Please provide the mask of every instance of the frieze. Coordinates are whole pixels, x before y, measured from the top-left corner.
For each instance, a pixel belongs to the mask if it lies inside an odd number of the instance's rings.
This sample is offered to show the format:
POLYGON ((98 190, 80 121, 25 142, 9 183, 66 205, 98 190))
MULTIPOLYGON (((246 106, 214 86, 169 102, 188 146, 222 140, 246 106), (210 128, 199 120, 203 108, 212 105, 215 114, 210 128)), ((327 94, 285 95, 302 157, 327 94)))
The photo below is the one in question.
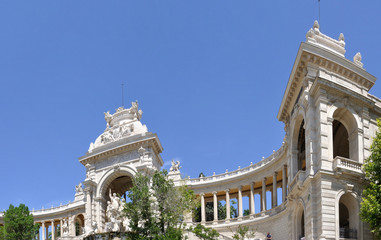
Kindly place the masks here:
POLYGON ((137 150, 135 151, 133 151, 119 155, 109 157, 106 159, 102 161, 96 162, 95 165, 96 169, 101 169, 109 166, 113 166, 122 163, 132 160, 139 159, 140 155, 137 150))

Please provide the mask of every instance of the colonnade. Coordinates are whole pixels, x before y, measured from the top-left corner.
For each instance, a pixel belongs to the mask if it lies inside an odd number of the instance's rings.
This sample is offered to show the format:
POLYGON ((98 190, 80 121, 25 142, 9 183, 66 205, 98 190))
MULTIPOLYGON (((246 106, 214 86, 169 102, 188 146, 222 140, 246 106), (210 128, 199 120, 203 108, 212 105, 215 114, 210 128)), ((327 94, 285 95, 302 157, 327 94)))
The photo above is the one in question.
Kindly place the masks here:
POLYGON ((214 222, 218 221, 218 200, 225 200, 226 204, 226 216, 225 221, 229 221, 231 217, 231 206, 230 202, 231 198, 236 198, 237 200, 238 219, 242 219, 244 213, 243 210, 243 196, 249 196, 249 215, 251 216, 255 214, 255 194, 260 194, 260 211, 262 212, 266 211, 266 201, 267 203, 266 194, 267 190, 270 190, 272 194, 271 204, 271 208, 274 208, 278 206, 278 194, 277 190, 279 186, 282 190, 282 202, 286 202, 287 192, 287 165, 283 165, 282 169, 273 173, 270 177, 268 176, 260 178, 252 177, 258 179, 247 184, 239 185, 234 188, 228 188, 222 191, 217 190, 210 193, 203 192, 199 193, 201 204, 201 222, 206 223, 206 203, 213 201, 213 220, 214 222))
POLYGON ((53 219, 49 221, 34 222, 40 225, 40 227, 41 231, 39 231, 36 237, 38 237, 35 239, 40 239, 44 240, 48 239, 49 235, 49 227, 51 227, 51 240, 55 240, 58 236, 58 232, 60 232, 62 235, 63 229, 62 231, 63 218, 59 219, 53 219), (60 231, 58 231, 58 228, 60 228, 60 231))

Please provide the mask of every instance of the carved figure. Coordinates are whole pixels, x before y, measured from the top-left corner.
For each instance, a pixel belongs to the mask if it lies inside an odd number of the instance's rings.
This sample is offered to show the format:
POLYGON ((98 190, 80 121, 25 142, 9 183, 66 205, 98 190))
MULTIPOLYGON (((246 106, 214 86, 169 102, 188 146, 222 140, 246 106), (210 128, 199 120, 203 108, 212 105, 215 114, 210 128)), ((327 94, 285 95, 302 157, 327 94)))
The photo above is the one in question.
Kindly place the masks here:
POLYGON ((107 143, 115 140, 113 135, 113 131, 114 130, 110 129, 106 131, 106 133, 105 131, 101 137, 101 141, 104 145, 105 144, 107 143))
POLYGON ((64 218, 63 221, 62 229, 63 233, 63 236, 67 236, 69 232, 69 230, 67 218, 64 218))
POLYGON ((83 192, 82 183, 79 183, 79 184, 75 186, 76 191, 77 195, 78 193, 82 193, 83 192))
POLYGON ((176 161, 172 160, 172 165, 170 169, 170 172, 178 172, 180 169, 181 168, 180 163, 179 161, 175 162, 176 161))
POLYGON ((104 113, 106 122, 107 122, 107 127, 109 127, 112 119, 112 115, 108 112, 110 111, 108 111, 104 113))

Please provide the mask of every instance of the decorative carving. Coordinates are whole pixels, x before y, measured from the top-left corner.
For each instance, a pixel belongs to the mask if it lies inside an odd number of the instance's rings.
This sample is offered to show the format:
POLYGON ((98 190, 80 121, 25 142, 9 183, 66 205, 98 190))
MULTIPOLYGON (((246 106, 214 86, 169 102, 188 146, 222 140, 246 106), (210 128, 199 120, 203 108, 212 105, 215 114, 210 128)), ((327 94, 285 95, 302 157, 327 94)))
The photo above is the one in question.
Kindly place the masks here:
POLYGON ((358 52, 358 54, 357 52, 353 58, 353 62, 360 67, 363 68, 362 57, 360 52, 358 52))
POLYGON ((69 229, 68 222, 67 218, 64 218, 63 221, 62 229, 63 233, 63 236, 68 236, 69 232, 69 229))
POLYGON ((344 57, 345 52, 346 52, 345 48, 344 35, 340 33, 339 40, 336 40, 320 32, 320 27, 318 21, 315 20, 313 27, 307 32, 306 37, 306 42, 311 43, 330 50, 335 52, 340 55, 344 57))
POLYGON ((96 148, 100 146, 104 145, 135 134, 143 133, 147 132, 146 126, 142 125, 140 122, 143 112, 138 109, 138 102, 131 102, 131 106, 128 110, 123 107, 119 107, 113 115, 108 111, 104 113, 105 118, 106 122, 106 128, 104 132, 97 138, 95 142, 90 144, 88 151, 90 153, 96 148))
POLYGON ((79 184, 75 186, 76 194, 84 193, 83 192, 82 183, 79 183, 79 184))
POLYGON ((181 168, 180 163, 180 161, 176 161, 176 163, 173 159, 172 161, 172 165, 170 169, 170 172, 179 172, 180 168, 181 168))
POLYGON ((115 193, 112 194, 110 188, 109 193, 110 201, 107 202, 106 216, 108 221, 106 222, 105 231, 108 232, 120 232, 123 226, 125 231, 129 231, 128 227, 129 223, 129 219, 125 216, 122 215, 125 203, 124 199, 121 200, 115 193))

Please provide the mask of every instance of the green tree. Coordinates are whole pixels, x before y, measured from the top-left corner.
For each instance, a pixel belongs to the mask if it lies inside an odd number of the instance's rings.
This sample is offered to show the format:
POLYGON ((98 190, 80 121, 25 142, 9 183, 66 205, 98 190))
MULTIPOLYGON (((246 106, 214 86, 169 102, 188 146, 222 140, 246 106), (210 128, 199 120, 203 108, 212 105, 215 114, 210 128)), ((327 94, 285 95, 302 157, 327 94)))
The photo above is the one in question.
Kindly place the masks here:
POLYGON ((254 231, 250 231, 248 226, 243 226, 239 225, 236 231, 233 235, 233 239, 238 240, 242 240, 254 237, 255 233, 254 231))
POLYGON ((366 159, 363 168, 367 179, 369 183, 363 192, 362 200, 361 204, 360 215, 363 221, 369 223, 371 230, 377 238, 381 238, 381 122, 378 118, 377 122, 378 126, 378 130, 371 146, 371 154, 368 159, 366 159))
POLYGON ((4 214, 5 239, 10 240, 30 240, 34 238, 39 228, 39 225, 34 223, 33 215, 29 211, 28 207, 23 204, 20 204, 19 207, 15 207, 11 204, 8 209, 4 214))
POLYGON ((161 172, 155 172, 152 179, 148 176, 138 173, 134 180, 134 186, 129 190, 128 197, 132 200, 125 205, 125 213, 130 220, 130 226, 132 233, 133 239, 175 239, 182 239, 184 227, 184 215, 195 207, 195 197, 193 191, 185 187, 187 186, 175 187, 172 181, 167 179, 167 173, 165 170, 161 172))
POLYGON ((203 240, 214 240, 218 239, 219 235, 219 233, 215 230, 211 228, 208 228, 200 224, 197 224, 195 228, 194 228, 189 229, 199 238, 203 240))

